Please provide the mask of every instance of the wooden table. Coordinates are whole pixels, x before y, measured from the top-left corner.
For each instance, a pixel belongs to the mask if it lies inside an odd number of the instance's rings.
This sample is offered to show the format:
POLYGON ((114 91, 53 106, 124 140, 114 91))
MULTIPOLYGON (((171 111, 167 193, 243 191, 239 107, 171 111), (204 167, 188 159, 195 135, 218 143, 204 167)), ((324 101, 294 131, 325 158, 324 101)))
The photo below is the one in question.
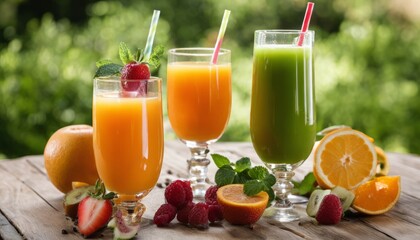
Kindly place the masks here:
MULTIPOLYGON (((233 226, 225 221, 206 230, 200 230, 182 225, 175 220, 169 227, 157 228, 152 222, 153 214, 164 201, 163 189, 156 187, 144 201, 147 207, 137 239, 180 239, 184 240, 193 239, 339 239, 420 239, 420 156, 392 153, 387 153, 391 166, 390 175, 401 175, 402 191, 399 201, 393 209, 385 214, 377 216, 367 216, 357 215, 343 219, 337 226, 325 226, 317 225, 315 221, 307 216, 305 212, 305 204, 295 205, 302 216, 301 220, 296 222, 279 224, 271 224, 262 218, 256 225, 253 230, 243 226, 233 226)), ((0 239, 83 239, 80 235, 74 232, 72 223, 64 216, 62 204, 63 194, 54 188, 47 177, 42 156, 28 156, 13 160, 0 160, 0 239), (69 234, 61 234, 64 228, 69 234)), ((163 183, 168 179, 174 179, 185 176, 186 170, 186 159, 190 154, 184 145, 177 141, 166 141, 165 147, 164 163, 159 181, 163 183)), ((211 146, 211 151, 225 155, 232 159, 236 160, 243 156, 249 156, 254 164, 261 164, 250 143, 218 143, 211 146)), ((308 159, 296 172, 297 179, 301 179, 307 172, 311 171, 312 159, 308 159)), ((112 239, 112 232, 107 229, 99 238, 106 239, 112 239)), ((217 167, 212 163, 209 168, 209 175, 213 177, 217 167)))

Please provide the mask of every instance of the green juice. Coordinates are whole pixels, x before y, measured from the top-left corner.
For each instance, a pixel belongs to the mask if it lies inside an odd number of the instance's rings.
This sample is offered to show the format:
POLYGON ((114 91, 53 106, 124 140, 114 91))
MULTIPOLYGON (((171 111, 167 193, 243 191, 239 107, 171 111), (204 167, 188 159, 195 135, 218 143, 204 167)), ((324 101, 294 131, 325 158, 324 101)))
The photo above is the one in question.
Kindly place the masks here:
POLYGON ((313 56, 311 47, 300 47, 288 45, 263 45, 254 47, 253 77, 252 86, 251 117, 250 128, 253 145, 260 158, 266 163, 285 164, 296 164, 308 157, 314 144, 316 132, 313 68, 313 56))

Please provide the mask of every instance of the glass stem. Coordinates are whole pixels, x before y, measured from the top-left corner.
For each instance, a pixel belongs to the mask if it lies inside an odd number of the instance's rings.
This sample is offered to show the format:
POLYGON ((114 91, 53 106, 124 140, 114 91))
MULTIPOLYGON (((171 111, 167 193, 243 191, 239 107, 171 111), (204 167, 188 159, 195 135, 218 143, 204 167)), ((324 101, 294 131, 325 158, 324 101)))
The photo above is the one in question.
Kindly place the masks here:
POLYGON ((272 170, 277 180, 276 184, 272 187, 275 192, 277 199, 275 206, 275 207, 284 208, 289 208, 293 206, 292 202, 290 201, 288 197, 292 190, 294 186, 291 181, 291 179, 294 175, 294 172, 276 168, 272 170))
POLYGON ((207 167, 210 163, 210 160, 206 157, 209 151, 207 146, 203 147, 190 147, 192 157, 188 160, 189 180, 191 181, 191 185, 193 189, 193 194, 195 198, 204 198, 205 192, 210 182, 207 176, 207 167))

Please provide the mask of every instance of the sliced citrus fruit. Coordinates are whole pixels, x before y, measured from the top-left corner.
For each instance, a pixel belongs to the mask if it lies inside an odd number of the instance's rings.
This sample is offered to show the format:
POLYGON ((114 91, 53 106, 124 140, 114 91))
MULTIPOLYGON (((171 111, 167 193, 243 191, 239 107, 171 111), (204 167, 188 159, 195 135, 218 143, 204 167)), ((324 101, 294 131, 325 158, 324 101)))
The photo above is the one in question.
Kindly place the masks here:
POLYGON ((388 160, 386 155, 382 148, 375 146, 375 148, 377 155, 377 163, 376 176, 385 176, 389 174, 390 168, 388 160))
POLYGON ((369 180, 374 176, 377 165, 377 156, 374 144, 370 140, 364 133, 351 129, 343 129, 339 130, 333 131, 324 136, 315 150, 314 161, 314 174, 318 183, 322 188, 331 189, 336 186, 340 186, 350 190, 369 180))
POLYGON ((240 225, 249 225, 253 224, 259 220, 265 209, 267 205, 269 197, 267 193, 262 191, 256 195, 252 196, 247 196, 243 191, 243 184, 231 184, 219 188, 217 192, 217 199, 222 208, 223 217, 231 224, 240 225))
POLYGON ((335 126, 331 126, 324 129, 317 133, 318 136, 324 136, 334 131, 338 130, 349 129, 353 129, 349 126, 343 125, 333 125, 335 126))
POLYGON ((70 184, 72 184, 72 189, 80 188, 82 187, 89 186, 89 184, 84 182, 74 181, 70 184))
POLYGON ((355 196, 352 207, 358 211, 366 214, 375 215, 384 213, 390 210, 397 202, 399 198, 400 194, 400 176, 384 176, 376 178, 361 185, 356 189, 354 190, 355 196))

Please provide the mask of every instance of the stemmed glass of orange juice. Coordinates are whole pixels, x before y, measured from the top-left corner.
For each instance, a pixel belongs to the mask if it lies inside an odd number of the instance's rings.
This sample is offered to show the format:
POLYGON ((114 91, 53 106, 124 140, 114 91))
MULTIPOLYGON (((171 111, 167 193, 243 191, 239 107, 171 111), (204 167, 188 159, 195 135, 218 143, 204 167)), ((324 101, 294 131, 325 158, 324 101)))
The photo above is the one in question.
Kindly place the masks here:
POLYGON ((115 201, 117 208, 121 209, 125 219, 132 223, 138 223, 145 209, 141 201, 154 187, 158 179, 161 169, 163 157, 163 127, 161 85, 161 79, 154 77, 144 80, 122 80, 118 77, 94 78, 93 115, 93 144, 97 170, 108 191, 116 192, 118 197, 115 201))
POLYGON ((224 49, 220 49, 217 63, 211 63, 214 48, 178 48, 174 49, 170 49, 168 55, 167 78, 167 89, 168 115, 172 128, 178 137, 189 149, 191 153, 191 158, 187 160, 189 172, 189 177, 193 190, 194 198, 203 198, 210 182, 207 176, 207 167, 210 161, 207 157, 208 149, 208 145, 217 141, 223 133, 227 125, 229 119, 231 108, 231 75, 230 50, 224 49))

